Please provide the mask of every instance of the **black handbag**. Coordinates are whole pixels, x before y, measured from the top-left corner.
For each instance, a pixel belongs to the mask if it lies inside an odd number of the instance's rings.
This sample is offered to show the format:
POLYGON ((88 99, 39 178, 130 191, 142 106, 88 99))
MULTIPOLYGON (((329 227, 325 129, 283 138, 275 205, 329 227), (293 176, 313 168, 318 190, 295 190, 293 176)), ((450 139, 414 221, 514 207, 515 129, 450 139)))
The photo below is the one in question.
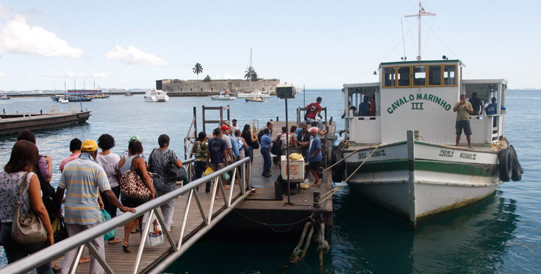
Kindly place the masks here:
POLYGON ((61 215, 54 220, 52 224, 54 240, 55 243, 59 242, 69 237, 66 226, 64 220, 64 219, 61 215))
POLYGON ((169 161, 166 167, 166 181, 168 182, 185 181, 186 179, 186 174, 184 170, 185 169, 180 168, 176 165, 174 161, 169 161))

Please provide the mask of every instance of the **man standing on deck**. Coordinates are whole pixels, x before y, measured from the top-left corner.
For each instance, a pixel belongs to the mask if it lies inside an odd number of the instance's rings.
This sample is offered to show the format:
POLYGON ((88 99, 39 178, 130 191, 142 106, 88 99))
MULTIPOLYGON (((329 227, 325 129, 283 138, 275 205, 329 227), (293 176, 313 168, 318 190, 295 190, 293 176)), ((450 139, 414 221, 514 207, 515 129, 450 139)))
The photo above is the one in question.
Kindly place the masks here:
POLYGON ((308 158, 310 173, 315 177, 315 181, 311 185, 318 187, 321 183, 321 173, 319 169, 320 164, 322 160, 321 145, 321 141, 318 135, 318 128, 312 127, 309 131, 311 136, 309 145, 308 154, 308 158))
POLYGON ((304 159, 306 159, 308 152, 310 136, 310 134, 308 131, 308 126, 305 122, 301 122, 301 131, 298 132, 296 142, 297 140, 297 148, 301 148, 301 154, 303 155, 304 159))
POLYGON ((316 102, 314 102, 306 106, 306 111, 305 120, 309 123, 311 123, 316 120, 316 113, 318 117, 322 119, 321 113, 320 113, 322 108, 321 107, 322 98, 321 97, 317 97, 316 102))
POLYGON ((472 106, 473 112, 472 114, 475 115, 482 115, 483 109, 483 105, 482 100, 478 97, 476 92, 473 92, 472 95, 471 99, 469 100, 472 106))
POLYGON ((456 103, 453 109, 454 112, 457 112, 456 127, 456 146, 460 145, 459 144, 460 138, 463 129, 467 140, 468 146, 471 150, 471 137, 470 137, 472 133, 470 125, 470 114, 473 113, 473 109, 471 103, 467 102, 465 94, 460 94, 460 101, 456 103))
MULTIPOLYGON (((98 202, 99 192, 113 204, 123 212, 130 212, 135 213, 135 209, 123 206, 110 188, 107 176, 104 170, 95 160, 97 153, 97 143, 92 140, 85 140, 82 144, 81 148, 82 152, 80 157, 66 164, 60 179, 55 198, 55 201, 59 206, 66 190, 65 215, 65 221, 68 234, 72 236, 85 230, 93 227, 99 224, 102 218, 98 202)), ((68 273, 76 253, 74 249, 65 254, 62 269, 62 273, 68 273)), ((100 236, 91 241, 100 255, 105 260, 104 238, 100 236)), ((105 271, 94 256, 92 256, 89 273, 102 273, 105 271)))
POLYGON ((221 138, 225 141, 227 145, 226 154, 227 158, 226 159, 229 163, 233 163, 235 159, 234 160, 233 149, 233 145, 231 141, 231 139, 228 134, 230 127, 226 125, 223 125, 221 128, 221 138))
POLYGON ((260 152, 263 157, 263 169, 262 176, 265 177, 271 177, 270 171, 271 165, 271 161, 270 151, 271 145, 273 141, 270 136, 270 132, 268 128, 263 129, 263 134, 260 141, 261 143, 261 148, 260 152))

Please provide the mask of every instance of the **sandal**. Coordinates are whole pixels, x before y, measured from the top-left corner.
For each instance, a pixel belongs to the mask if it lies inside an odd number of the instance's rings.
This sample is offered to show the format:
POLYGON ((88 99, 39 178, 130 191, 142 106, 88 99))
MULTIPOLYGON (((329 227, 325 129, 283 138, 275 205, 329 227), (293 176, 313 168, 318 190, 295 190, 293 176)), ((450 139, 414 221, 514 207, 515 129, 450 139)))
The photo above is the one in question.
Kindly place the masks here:
POLYGON ((113 238, 113 239, 108 240, 108 244, 114 244, 122 242, 122 240, 117 238, 113 238))
POLYGON ((86 256, 81 256, 79 263, 81 264, 86 263, 91 261, 91 258, 85 257, 86 256))
POLYGON ((62 268, 60 265, 56 265, 56 263, 52 268, 53 272, 56 273, 61 272, 62 268))
POLYGON ((135 228, 133 229, 132 229, 130 233, 132 234, 139 233, 140 232, 139 228, 135 228))
POLYGON ((128 243, 123 243, 122 247, 123 251, 127 253, 131 252, 131 250, 128 243))

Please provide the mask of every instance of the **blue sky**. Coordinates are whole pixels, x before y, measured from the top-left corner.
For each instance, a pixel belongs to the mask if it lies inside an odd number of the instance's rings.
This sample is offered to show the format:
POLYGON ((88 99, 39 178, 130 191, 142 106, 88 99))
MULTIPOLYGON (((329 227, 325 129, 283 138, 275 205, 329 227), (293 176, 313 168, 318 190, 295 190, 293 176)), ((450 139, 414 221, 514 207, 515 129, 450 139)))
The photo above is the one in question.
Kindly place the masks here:
MULTIPOLYGON (((242 78, 250 62, 250 49, 253 50, 253 66, 261 78, 274 78, 308 88, 329 88, 340 89, 344 83, 375 82, 378 78, 372 74, 381 62, 398 60, 405 54, 409 60, 414 60, 417 53, 417 19, 405 19, 404 15, 417 13, 417 0, 341 1, 303 1, 285 0, 263 1, 102 1, 40 1, 36 0, 14 1, 0 0, 0 90, 64 89, 64 82, 70 88, 94 87, 109 88, 153 88, 157 79, 197 79, 191 70, 198 61, 204 70, 199 79, 208 75, 212 78, 242 78)), ((461 59, 466 65, 464 79, 480 78, 485 79, 504 78, 509 81, 509 88, 540 88, 539 73, 541 38, 541 1, 467 0, 446 1, 436 0, 424 0, 423 5, 425 10, 436 13, 435 17, 423 17, 422 52, 423 59, 440 59, 443 54, 452 59, 461 59)))

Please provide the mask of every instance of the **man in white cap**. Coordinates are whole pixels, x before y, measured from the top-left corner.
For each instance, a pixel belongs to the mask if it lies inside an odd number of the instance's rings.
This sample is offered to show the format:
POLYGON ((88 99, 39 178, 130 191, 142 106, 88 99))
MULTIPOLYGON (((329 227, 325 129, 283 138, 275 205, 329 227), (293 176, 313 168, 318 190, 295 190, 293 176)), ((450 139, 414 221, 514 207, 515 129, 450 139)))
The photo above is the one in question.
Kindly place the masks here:
MULTIPOLYGON (((56 194, 55 201, 60 204, 66 191, 66 196, 64 216, 67 230, 70 236, 74 235, 87 229, 95 226, 101 222, 101 215, 100 206, 98 202, 99 192, 113 204, 123 212, 130 212, 135 213, 135 209, 126 207, 121 204, 111 189, 105 171, 95 160, 97 153, 97 143, 93 140, 86 139, 82 144, 81 148, 82 152, 78 159, 73 160, 66 165, 60 179, 59 185, 56 194)), ((62 268, 62 273, 68 273, 75 256, 75 250, 70 250, 65 256, 62 268)), ((104 238, 101 235, 92 241, 101 257, 105 259, 104 238)), ((89 273, 104 273, 103 269, 95 257, 92 257, 89 273)))

